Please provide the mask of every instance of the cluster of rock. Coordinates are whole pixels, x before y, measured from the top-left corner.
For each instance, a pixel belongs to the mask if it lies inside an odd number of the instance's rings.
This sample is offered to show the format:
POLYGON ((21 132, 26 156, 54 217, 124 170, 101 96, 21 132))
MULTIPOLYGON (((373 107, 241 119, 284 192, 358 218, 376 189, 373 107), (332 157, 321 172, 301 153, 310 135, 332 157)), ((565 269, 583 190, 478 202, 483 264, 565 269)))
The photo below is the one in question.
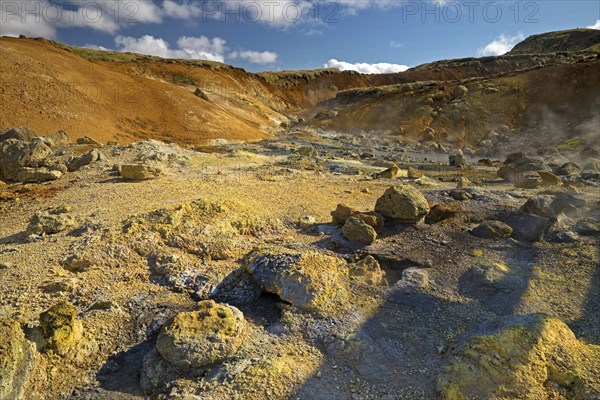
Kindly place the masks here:
POLYGON ((584 218, 578 221, 584 211, 589 205, 585 199, 563 192, 547 192, 528 199, 518 212, 511 215, 503 222, 494 220, 484 221, 470 232, 475 236, 487 239, 498 239, 511 237, 515 239, 530 242, 534 242, 544 239, 557 242, 577 242, 579 234, 586 235, 596 235, 599 231, 598 224, 584 218))
POLYGON ((70 302, 64 301, 54 305, 39 315, 39 325, 25 336, 25 330, 18 321, 7 317, 0 317, 0 399, 21 399, 33 377, 36 365, 39 360, 37 351, 53 354, 61 357, 70 358, 74 357, 84 340, 82 323, 76 316, 76 309, 70 302))
POLYGON ((341 227, 343 235, 350 241, 366 245, 373 243, 383 228, 386 220, 404 224, 417 224, 423 220, 430 210, 429 204, 421 192, 409 185, 401 184, 387 189, 377 201, 374 210, 369 212, 360 212, 340 203, 335 210, 331 212, 333 223, 341 227))
MULTIPOLYGON (((80 156, 65 156, 64 146, 72 144, 69 134, 62 131, 50 136, 39 137, 27 128, 18 127, 5 130, 0 134, 0 179, 10 182, 37 183, 58 179, 66 173, 76 171, 99 160, 103 159, 103 155, 95 148, 80 156)), ((76 144, 90 144, 85 140, 79 138, 76 144)), ((100 145, 95 140, 93 145, 100 145)))
POLYGON ((508 155, 502 166, 498 169, 497 174, 500 178, 513 183, 515 187, 529 189, 533 189, 542 186, 558 186, 579 180, 589 183, 588 181, 600 180, 600 162, 594 159, 590 159, 583 169, 573 162, 566 162, 562 164, 547 164, 543 158, 538 156, 529 156, 522 152, 518 152, 508 155))

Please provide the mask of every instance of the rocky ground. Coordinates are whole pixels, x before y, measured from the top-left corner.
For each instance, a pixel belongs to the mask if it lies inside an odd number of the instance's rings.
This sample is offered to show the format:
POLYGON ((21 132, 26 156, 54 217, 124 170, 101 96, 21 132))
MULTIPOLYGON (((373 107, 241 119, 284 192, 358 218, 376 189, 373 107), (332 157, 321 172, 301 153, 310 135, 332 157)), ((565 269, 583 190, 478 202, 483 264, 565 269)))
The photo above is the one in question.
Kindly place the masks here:
POLYGON ((0 194, 0 398, 15 399, 483 399, 600 399, 600 210, 600 162, 593 146, 570 142, 559 148, 529 147, 535 151, 507 154, 502 132, 489 134, 486 153, 462 152, 428 138, 408 142, 393 136, 370 137, 338 134, 300 127, 273 139, 250 143, 188 148, 156 141, 103 145, 88 137, 73 143, 65 132, 41 139, 25 128, 0 132, 0 194))

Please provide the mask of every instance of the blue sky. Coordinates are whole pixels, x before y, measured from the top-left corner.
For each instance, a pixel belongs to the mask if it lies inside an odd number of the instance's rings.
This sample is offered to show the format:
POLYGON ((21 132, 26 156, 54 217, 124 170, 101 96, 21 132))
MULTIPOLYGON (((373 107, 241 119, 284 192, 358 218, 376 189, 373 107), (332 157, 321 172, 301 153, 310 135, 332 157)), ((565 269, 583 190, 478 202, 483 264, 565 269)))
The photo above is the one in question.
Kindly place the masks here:
POLYGON ((22 1, 0 0, 0 35, 42 36, 74 45, 144 53, 166 57, 207 59, 225 62, 253 71, 321 68, 326 66, 371 73, 400 71, 423 63, 442 59, 503 54, 519 41, 532 34, 579 27, 594 27, 600 30, 600 1, 514 1, 354 0, 321 1, 295 0, 211 0, 203 1, 181 0, 120 0, 22 1))

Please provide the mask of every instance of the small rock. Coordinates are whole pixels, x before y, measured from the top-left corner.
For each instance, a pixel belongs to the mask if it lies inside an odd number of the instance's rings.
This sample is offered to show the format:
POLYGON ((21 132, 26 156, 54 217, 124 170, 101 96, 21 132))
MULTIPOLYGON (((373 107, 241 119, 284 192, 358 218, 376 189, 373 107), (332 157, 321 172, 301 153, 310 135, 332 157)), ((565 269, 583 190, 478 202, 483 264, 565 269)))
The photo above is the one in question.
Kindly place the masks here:
POLYGON ((163 171, 159 168, 150 166, 142 164, 125 164, 121 166, 121 175, 124 179, 128 180, 137 181, 145 180, 157 178, 163 171))
POLYGON ((464 210, 459 204, 453 203, 441 203, 432 207, 425 220, 426 223, 431 224, 439 222, 453 217, 459 213, 464 210))
POLYGON ((395 284, 395 287, 403 289, 425 289, 429 287, 429 274, 426 269, 416 268, 407 268, 402 273, 402 279, 395 284))
POLYGON ((542 170, 537 172, 540 176, 542 180, 542 185, 545 186, 559 186, 563 184, 561 178, 558 176, 548 171, 547 171, 542 170))
POLYGON ((499 221, 492 220, 488 221, 483 222, 471 231, 472 235, 480 238, 489 239, 496 239, 507 238, 511 236, 512 232, 512 228, 508 225, 499 221))
POLYGON ((302 229, 306 229, 310 228, 315 225, 317 221, 315 217, 310 215, 305 215, 300 218, 299 223, 299 224, 302 229))
POLYGON ((296 150, 297 154, 304 156, 311 157, 318 157, 318 153, 313 146, 304 146, 302 147, 301 147, 296 150))
POLYGON ((456 200, 461 201, 469 200, 473 198, 473 195, 469 192, 465 190, 453 190, 449 193, 452 198, 456 200))
POLYGON ((417 169, 412 167, 408 167, 407 173, 407 177, 411 179, 418 179, 423 177, 424 176, 422 172, 417 169))
POLYGON ((100 152, 96 149, 94 149, 81 156, 74 159, 70 162, 68 167, 71 172, 77 171, 83 167, 91 164, 96 161, 100 159, 100 152))
POLYGON ((332 219, 334 224, 340 227, 344 225, 346 221, 350 216, 356 212, 356 210, 350 207, 346 206, 342 204, 338 204, 335 210, 331 212, 332 219))
POLYGON ((556 174, 558 175, 565 176, 577 175, 581 172, 581 168, 576 164, 571 162, 566 162, 568 163, 564 163, 561 167, 556 170, 556 174))
POLYGON ((461 168, 465 167, 467 165, 467 161, 463 154, 455 154, 453 155, 449 155, 449 165, 454 167, 461 168))
POLYGON ((71 255, 63 260, 61 264, 65 269, 71 272, 83 272, 93 266, 93 262, 86 258, 82 257, 78 255, 71 255))
POLYGON ((394 164, 389 168, 379 173, 374 174, 373 177, 376 179, 391 179, 395 178, 398 174, 399 170, 398 166, 394 164))
POLYGON ((346 302, 348 294, 346 289, 348 274, 346 262, 338 257, 302 247, 297 249, 277 246, 263 246, 246 256, 243 261, 246 271, 262 290, 278 295, 281 299, 295 306, 308 311, 313 311, 325 315, 341 304, 346 302))
POLYGON ((349 268, 350 276, 355 280, 371 285, 378 285, 387 284, 386 276, 386 272, 380 268, 380 265, 374 257, 368 255, 362 260, 353 264, 349 264, 349 268))
POLYGON ((76 141, 77 144, 84 145, 91 145, 100 146, 103 144, 98 141, 92 138, 87 136, 85 136, 78 138, 76 141))
POLYGON ((541 185, 543 181, 539 173, 529 172, 517 175, 513 183, 516 188, 533 189, 541 185))
POLYGON ((206 101, 210 101, 209 100, 208 96, 199 88, 196 88, 194 92, 194 94, 195 96, 200 98, 206 101))

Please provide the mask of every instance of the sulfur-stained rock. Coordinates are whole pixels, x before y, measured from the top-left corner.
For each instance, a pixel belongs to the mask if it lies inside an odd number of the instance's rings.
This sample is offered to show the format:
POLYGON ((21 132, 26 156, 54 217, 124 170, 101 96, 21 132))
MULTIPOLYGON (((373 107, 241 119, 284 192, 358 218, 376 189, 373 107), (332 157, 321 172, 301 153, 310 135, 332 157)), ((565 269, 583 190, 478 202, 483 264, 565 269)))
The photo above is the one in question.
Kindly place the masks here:
POLYGON ((160 168, 154 167, 149 166, 144 164, 125 164, 121 166, 121 175, 125 180, 139 181, 157 178, 162 172, 160 168))
POLYGON ((399 173, 399 169, 397 165, 393 164, 391 167, 381 172, 375 174, 372 176, 376 179, 391 179, 395 178, 398 174, 399 173))
POLYGON ((583 344, 578 340, 568 326, 558 319, 540 314, 501 317, 485 323, 470 333, 457 348, 454 352, 437 382, 437 386, 442 398, 447 400, 464 399, 547 399, 551 398, 586 399, 600 397, 600 387, 597 378, 600 347, 583 344))
POLYGON ((430 210, 429 205, 427 201, 420 191, 408 185, 399 185, 388 188, 382 196, 376 201, 375 211, 387 218, 391 218, 403 223, 415 224, 421 221, 430 210))
POLYGON ((423 177, 424 175, 422 172, 417 169, 413 167, 408 167, 407 172, 407 177, 411 179, 419 179, 423 177))
POLYGON ((538 173, 542 179, 542 185, 545 186, 559 186, 563 184, 561 178, 558 176, 548 171, 540 170, 542 171, 538 171, 538 173))
POLYGON ((281 299, 299 308, 323 314, 327 314, 335 310, 337 306, 346 302, 348 295, 347 291, 348 269, 345 261, 337 257, 316 250, 300 248, 294 249, 277 246, 265 246, 249 254, 244 260, 245 269, 262 290, 278 295, 281 299))
POLYGON ((373 228, 378 234, 384 228, 385 218, 380 214, 376 212, 372 211, 373 212, 356 212, 351 215, 361 220, 373 228))
POLYGON ((433 206, 427 215, 425 219, 425 223, 431 224, 439 222, 453 217, 462 212, 463 208, 459 204, 455 203, 440 203, 433 206))
POLYGON ((156 347, 161 356, 171 364, 180 368, 194 368, 208 365, 222 361, 235 354, 245 337, 247 326, 243 314, 237 308, 224 304, 218 304, 212 300, 205 300, 198 304, 199 310, 191 312, 184 312, 177 314, 171 322, 164 326, 158 337, 156 347))
POLYGON ((513 182, 514 186, 518 188, 529 189, 533 189, 539 186, 543 183, 542 177, 536 172, 525 172, 527 173, 518 174, 515 178, 513 182))
POLYGON ((21 326, 17 321, 7 317, 0 317, 0 399, 22 399, 25 385, 31 374, 34 364, 35 347, 33 343, 26 340, 21 326))
POLYGON ((344 236, 349 240, 353 242, 361 244, 368 245, 374 242, 377 238, 377 234, 374 228, 359 218, 352 216, 347 219, 342 229, 344 236))
POLYGON ((35 213, 31 219, 25 233, 30 235, 33 234, 41 235, 46 234, 52 234, 60 232, 75 226, 75 220, 73 216, 69 214, 70 208, 65 206, 56 208, 49 211, 43 211, 35 213))
POLYGON ((356 212, 356 210, 350 207, 346 206, 342 204, 338 204, 335 210, 331 212, 332 220, 335 225, 342 226, 346 223, 346 221, 352 214, 356 212))
POLYGON ((383 284, 387 285, 386 272, 380 268, 378 261, 370 255, 369 255, 360 261, 349 265, 349 272, 352 279, 361 282, 371 285, 381 285, 383 284))
POLYGON ((83 328, 81 323, 76 317, 76 309, 69 301, 64 301, 55 305, 40 315, 40 323, 42 332, 46 342, 46 349, 62 356, 66 355, 77 346, 82 339, 83 335, 83 328))

